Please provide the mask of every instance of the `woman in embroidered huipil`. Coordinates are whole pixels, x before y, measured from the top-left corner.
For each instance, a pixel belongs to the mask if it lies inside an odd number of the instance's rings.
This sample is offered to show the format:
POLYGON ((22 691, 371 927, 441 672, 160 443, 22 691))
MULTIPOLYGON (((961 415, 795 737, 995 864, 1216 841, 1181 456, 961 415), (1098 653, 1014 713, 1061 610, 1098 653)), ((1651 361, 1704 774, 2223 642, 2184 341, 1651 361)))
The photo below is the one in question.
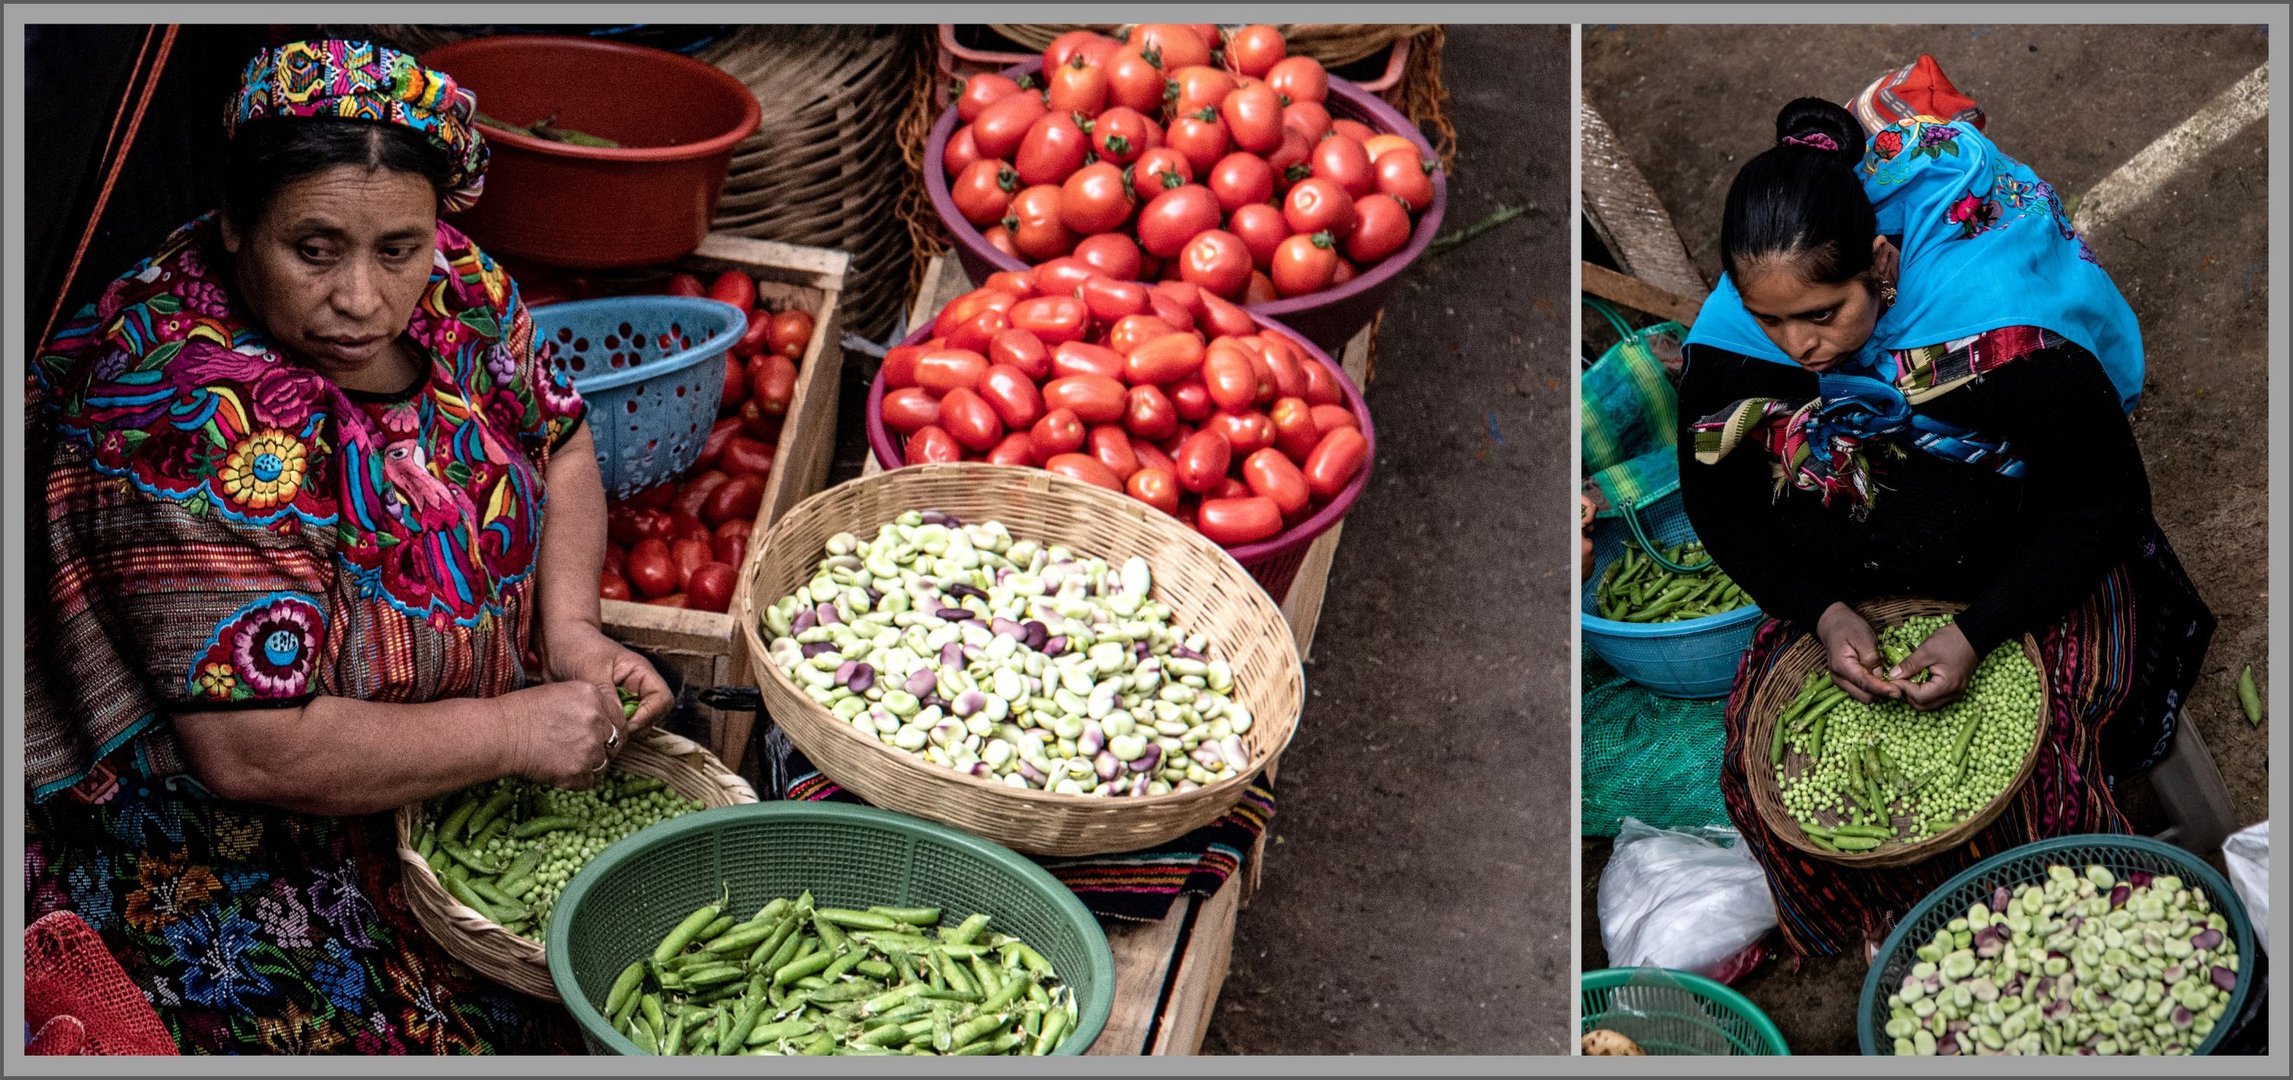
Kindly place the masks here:
POLYGON ((601 634, 595 585, 604 547, 602 484, 580 397, 537 351, 532 320, 503 269, 438 216, 478 197, 486 160, 469 92, 399 52, 358 42, 317 41, 268 50, 251 61, 228 115, 231 169, 223 208, 184 226, 59 332, 37 359, 31 381, 35 471, 27 708, 29 915, 70 908, 99 931, 187 1052, 578 1052, 561 1012, 485 982, 446 957, 409 917, 400 885, 388 810, 504 775, 584 787, 628 736, 669 708, 667 687, 644 660, 601 634), (624 722, 615 687, 643 695, 638 715, 624 722))
POLYGON ((2129 830, 2112 790, 2171 750, 2178 712, 2198 671, 2215 624, 2154 522, 2143 462, 2128 418, 2142 391, 2143 355, 2133 312, 2071 225, 2058 194, 1964 119, 1909 117, 1870 133, 1843 107, 1804 98, 1778 114, 1776 145, 1745 164, 1729 192, 1720 241, 1726 273, 1688 335, 1681 398, 1681 467, 1684 507, 1713 557, 1772 617, 1757 635, 1726 712, 1731 744, 1721 777, 1731 814, 1769 872, 1787 945, 1803 955, 1870 945, 1916 900, 1979 858, 2050 835, 2129 830), (1930 710, 1957 699, 1981 656, 2027 633, 2038 635, 2053 701, 2034 775, 1999 821, 1965 848, 1899 871, 1856 871, 1806 858, 1768 837, 1749 801, 1741 751, 1746 707, 1783 646, 1803 631, 1819 637, 1834 679, 1859 701, 1888 696, 1930 710), (1923 596, 1968 605, 1899 665, 1887 665, 1855 603, 1884 596, 1923 596))

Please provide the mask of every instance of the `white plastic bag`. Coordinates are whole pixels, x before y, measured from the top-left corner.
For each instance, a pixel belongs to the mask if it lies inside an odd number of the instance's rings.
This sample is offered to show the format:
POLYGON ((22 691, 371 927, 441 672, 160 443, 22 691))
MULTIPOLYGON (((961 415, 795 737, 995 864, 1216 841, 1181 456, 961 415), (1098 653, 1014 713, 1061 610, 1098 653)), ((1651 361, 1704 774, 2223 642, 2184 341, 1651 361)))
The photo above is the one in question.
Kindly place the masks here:
POLYGON ((2269 823, 2264 821, 2233 834, 2223 844, 2223 855, 2232 885, 2248 912, 2257 944, 2266 951, 2269 920, 2269 823))
POLYGON ((1609 966, 1619 968, 1651 966, 1698 973, 1725 983, 1745 975, 1761 959, 1760 943, 1778 921, 1764 873, 1732 829, 1657 830, 1629 816, 1623 821, 1598 887, 1597 906, 1609 966))

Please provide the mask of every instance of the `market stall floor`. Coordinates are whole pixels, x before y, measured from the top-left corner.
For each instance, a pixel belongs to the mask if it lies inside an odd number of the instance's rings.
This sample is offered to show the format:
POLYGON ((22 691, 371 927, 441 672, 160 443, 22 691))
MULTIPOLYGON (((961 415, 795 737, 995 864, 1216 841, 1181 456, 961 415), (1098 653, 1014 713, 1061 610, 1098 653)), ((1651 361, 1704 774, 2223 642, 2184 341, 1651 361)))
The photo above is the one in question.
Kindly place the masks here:
MULTIPOLYGON (((1585 92, 1647 176, 1708 280, 1717 271, 1716 238, 1721 202, 1738 163, 1759 147, 1779 105, 1802 93, 1845 99, 1881 71, 1931 52, 1955 82, 1985 106, 1991 135, 2065 193, 2089 193, 2161 137, 2181 127, 2267 60, 2260 29, 2232 27, 1795 27, 1788 36, 1791 62, 1778 62, 1773 27, 1586 27, 1585 92), (2112 77, 2137 55, 2145 77, 2128 83, 2112 77)), ((2267 818, 2266 727, 2250 727, 2238 707, 2234 681, 2248 663, 2265 687, 2267 432, 2265 383, 2267 150, 2264 124, 2256 123, 2167 169, 2142 200, 2116 207, 2087 237, 2140 317, 2150 372, 2137 422, 2158 518, 2220 623, 2190 706, 2222 774, 2239 824, 2267 818)), ((1854 1009, 1866 967, 1859 957, 1810 961, 1796 973, 1774 960, 1739 986, 1779 1024, 1795 1053, 1855 1053, 1854 1009)), ((1605 966, 1593 900, 1609 844, 1594 839, 1582 845, 1585 967, 1605 966)), ((2120 797, 2142 832, 2166 828, 2153 794, 2137 780, 2120 797)))

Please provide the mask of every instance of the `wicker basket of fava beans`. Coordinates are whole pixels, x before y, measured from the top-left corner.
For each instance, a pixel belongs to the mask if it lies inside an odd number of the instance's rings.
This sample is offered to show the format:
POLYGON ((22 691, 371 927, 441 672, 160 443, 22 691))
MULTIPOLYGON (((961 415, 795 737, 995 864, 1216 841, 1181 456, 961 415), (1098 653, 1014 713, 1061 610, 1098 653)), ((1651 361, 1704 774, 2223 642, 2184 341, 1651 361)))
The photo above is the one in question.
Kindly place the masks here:
MULTIPOLYGON (((2051 712, 2042 659, 2035 636, 2007 642, 1982 659, 1957 703, 1926 713, 1898 701, 1856 702, 1833 684, 1819 641, 1809 633, 1785 647, 1749 704, 1742 754, 1753 804, 1769 832, 1808 856, 1854 867, 1902 867, 1962 846, 1999 818, 2032 774, 2051 712)), ((1917 599, 1887 599, 1856 606, 1880 637, 1890 663, 1897 661, 1964 605, 1917 599)))
POLYGON ((397 843, 407 903, 420 924, 450 955, 484 976, 529 996, 559 1001, 543 944, 555 896, 581 867, 645 825, 702 809, 758 802, 754 788, 702 746, 676 735, 650 727, 632 736, 591 790, 575 792, 510 777, 437 799, 407 805, 396 812, 397 843))

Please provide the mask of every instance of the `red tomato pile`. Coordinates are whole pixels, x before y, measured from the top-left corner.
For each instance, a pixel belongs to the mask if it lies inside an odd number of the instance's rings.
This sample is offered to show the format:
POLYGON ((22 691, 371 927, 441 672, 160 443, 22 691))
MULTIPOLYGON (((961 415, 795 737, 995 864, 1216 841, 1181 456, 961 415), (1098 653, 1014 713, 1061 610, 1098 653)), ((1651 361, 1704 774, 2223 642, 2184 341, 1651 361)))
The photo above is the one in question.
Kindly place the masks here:
POLYGON ((774 462, 779 434, 795 393, 797 366, 814 332, 814 316, 797 308, 774 313, 759 306, 754 280, 729 270, 707 285, 688 273, 671 277, 665 290, 672 295, 706 295, 750 310, 748 329, 727 358, 720 412, 693 467, 683 476, 610 506, 607 519, 609 543, 600 585, 601 597, 725 613, 774 462))
POLYGON ((1433 201, 1432 168, 1413 141, 1328 113, 1326 71, 1313 57, 1289 56, 1278 29, 1249 25, 1222 41, 1215 25, 1148 24, 1135 27, 1126 42, 1085 30, 1063 34, 1045 50, 1040 84, 988 73, 963 81, 954 106, 961 122, 943 151, 951 198, 962 216, 999 250, 1035 265, 1072 259, 1122 281, 1182 280, 1227 300, 1253 304, 1314 293, 1346 282, 1407 245, 1415 216, 1433 201))
POLYGON ((1367 464, 1368 445, 1336 371, 1282 332, 1260 329, 1245 310, 1189 282, 1129 283, 1063 260, 1022 272, 1001 272, 944 308, 924 344, 894 347, 883 360, 881 421, 905 440, 905 463, 969 460, 1040 467, 1148 502, 1228 548, 1267 540, 1302 521, 1339 494, 1367 464))

